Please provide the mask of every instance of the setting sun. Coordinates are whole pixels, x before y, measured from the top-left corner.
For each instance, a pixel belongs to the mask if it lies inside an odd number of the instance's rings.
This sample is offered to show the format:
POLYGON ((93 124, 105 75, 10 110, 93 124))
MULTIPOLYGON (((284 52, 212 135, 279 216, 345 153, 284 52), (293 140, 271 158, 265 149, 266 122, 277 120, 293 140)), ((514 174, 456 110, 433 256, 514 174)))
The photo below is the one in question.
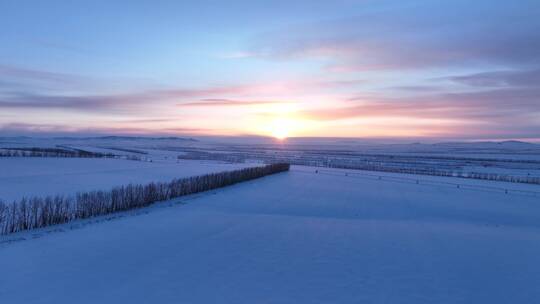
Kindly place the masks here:
POLYGON ((283 140, 290 137, 301 136, 307 131, 311 130, 315 127, 311 121, 304 119, 300 117, 295 117, 289 114, 289 117, 285 116, 277 117, 270 119, 258 121, 254 124, 259 126, 252 131, 257 134, 269 136, 273 137, 279 140, 283 140))
POLYGON ((297 136, 303 132, 301 131, 308 127, 307 122, 299 118, 285 117, 280 117, 271 121, 267 129, 266 135, 267 134, 279 140, 283 140, 289 137, 293 136, 297 136))
POLYGON ((290 125, 286 120, 279 119, 275 121, 274 121, 271 128, 271 135, 277 139, 282 140, 286 139, 289 135, 290 125))

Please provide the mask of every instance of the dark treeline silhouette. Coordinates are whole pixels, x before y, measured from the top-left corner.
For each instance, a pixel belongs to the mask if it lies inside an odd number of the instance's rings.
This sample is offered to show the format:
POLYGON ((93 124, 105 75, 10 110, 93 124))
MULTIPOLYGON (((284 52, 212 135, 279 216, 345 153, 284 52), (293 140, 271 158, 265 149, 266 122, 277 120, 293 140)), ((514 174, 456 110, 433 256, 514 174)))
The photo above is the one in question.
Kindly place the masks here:
MULTIPOLYGON (((358 164, 354 165, 330 164, 322 167, 360 170, 381 172, 398 173, 435 176, 463 178, 496 181, 517 183, 540 184, 540 177, 530 176, 517 176, 495 173, 473 172, 457 172, 432 169, 408 167, 401 168, 367 164, 363 165, 358 164)), ((294 164, 299 165, 302 163, 292 162, 294 164)), ((306 163, 301 165, 307 165, 306 163)))
POLYGON ((191 160, 210 160, 227 162, 232 163, 244 163, 248 159, 245 155, 238 153, 213 153, 201 151, 188 151, 183 154, 177 156, 178 159, 191 160))
POLYGON ((532 176, 522 176, 508 175, 500 173, 471 172, 449 171, 432 168, 399 167, 392 167, 379 164, 347 163, 316 161, 294 160, 289 160, 290 164, 297 165, 343 169, 347 169, 368 171, 394 173, 422 175, 461 178, 485 180, 517 183, 536 184, 540 185, 540 177, 532 176))
POLYGON ((102 147, 106 149, 118 151, 132 153, 146 155, 150 154, 147 152, 135 149, 124 148, 116 147, 102 147))
POLYGON ((279 163, 230 171, 177 179, 167 182, 151 183, 143 185, 137 184, 132 184, 116 187, 108 191, 101 191, 81 192, 73 196, 55 196, 24 198, 9 204, 0 201, 0 234, 6 234, 64 223, 74 220, 88 218, 148 206, 156 202, 218 188, 289 170, 289 164, 279 163))
POLYGON ((30 148, 5 148, 2 150, 0 150, 0 157, 30 157, 63 158, 111 158, 118 159, 135 160, 139 161, 144 160, 138 155, 118 155, 111 153, 105 153, 93 152, 80 149, 72 148, 68 149, 60 148, 41 148, 34 147, 30 148))
POLYGON ((5 148, 4 150, 0 150, 0 157, 63 157, 67 158, 71 157, 78 158, 113 158, 117 156, 110 153, 100 153, 87 151, 79 149, 74 149, 70 150, 58 148, 43 148, 34 147, 30 148, 5 148))

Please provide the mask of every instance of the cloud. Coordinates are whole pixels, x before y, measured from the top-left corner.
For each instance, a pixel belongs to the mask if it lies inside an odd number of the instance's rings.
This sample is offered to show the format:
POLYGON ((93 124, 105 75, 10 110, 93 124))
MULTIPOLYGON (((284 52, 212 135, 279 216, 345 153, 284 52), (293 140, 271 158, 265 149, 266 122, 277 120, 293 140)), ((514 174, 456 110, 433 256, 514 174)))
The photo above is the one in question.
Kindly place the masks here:
POLYGON ((118 122, 125 123, 155 123, 174 122, 178 120, 179 119, 167 118, 150 118, 146 119, 132 119, 120 121, 118 122))
POLYGON ((11 78, 36 80, 41 81, 60 82, 62 83, 78 81, 84 79, 84 77, 77 75, 62 73, 53 72, 33 69, 29 69, 16 66, 6 65, 0 64, 0 78, 11 78))
POLYGON ((65 125, 43 124, 22 123, 18 122, 14 122, 12 123, 7 123, 0 126, 0 134, 17 134, 15 135, 38 133, 46 133, 69 132, 73 132, 77 129, 65 125))
POLYGON ((58 109, 82 111, 91 111, 122 110, 129 111, 124 107, 128 105, 132 106, 143 98, 143 95, 104 95, 72 96, 50 95, 26 94, 18 94, 0 99, 0 108, 31 109, 58 109))
POLYGON ((438 118, 465 119, 480 118, 488 119, 505 117, 510 120, 537 114, 540 115, 540 88, 516 89, 496 89, 471 92, 449 93, 442 93, 411 97, 397 97, 391 98, 368 96, 357 96, 348 100, 357 104, 343 108, 325 109, 314 113, 316 117, 330 120, 360 117, 394 116, 409 117, 438 118))
POLYGON ((0 98, 13 94, 34 94, 38 95, 53 94, 63 94, 66 92, 92 92, 98 90, 114 89, 118 85, 121 80, 117 79, 100 79, 83 75, 42 70, 10 65, 0 64, 0 98))
POLYGON ((77 75, 32 69, 9 65, 0 65, 0 109, 46 110, 50 109, 70 111, 110 113, 114 114, 125 113, 131 114, 154 110, 163 106, 173 107, 177 105, 182 107, 260 105, 279 102, 267 98, 279 98, 284 95, 288 97, 299 92, 332 91, 338 89, 358 86, 366 81, 345 79, 327 80, 323 78, 311 79, 299 79, 292 81, 280 81, 264 83, 257 83, 222 85, 210 85, 198 87, 175 87, 134 91, 128 90, 124 92, 115 87, 118 81, 114 80, 108 82, 77 75))
POLYGON ((203 99, 199 101, 189 102, 177 104, 177 106, 184 107, 204 107, 219 106, 217 107, 226 106, 244 106, 263 105, 280 103, 284 103, 279 101, 251 100, 242 100, 220 99, 203 99))
POLYGON ((449 80, 454 82, 471 86, 482 87, 507 87, 514 86, 512 87, 531 86, 536 87, 540 86, 540 68, 535 69, 517 70, 494 71, 478 73, 466 75, 447 77, 441 79, 449 80))
MULTIPOLYGON (((156 102, 172 101, 178 101, 183 99, 221 95, 233 95, 244 94, 256 88, 255 86, 224 86, 222 87, 212 87, 196 89, 180 89, 152 90, 132 93, 103 95, 63 95, 20 93, 20 92, 5 94, 2 98, 0 95, 0 108, 39 109, 61 109, 75 111, 108 111, 129 112, 136 111, 141 108, 148 108, 156 102)), ((217 102, 217 99, 213 101, 210 98, 207 103, 217 102)), ((225 103, 225 98, 220 101, 225 103)))
POLYGON ((408 85, 406 86, 398 86, 390 87, 389 89, 402 91, 420 93, 424 93, 428 92, 428 93, 440 91, 445 91, 448 89, 442 86, 424 85, 408 85))
MULTIPOLYGON (((520 66, 540 63, 540 21, 537 17, 540 13, 540 3, 536 1, 516 2, 471 1, 458 0, 449 2, 431 1, 416 1, 413 6, 408 2, 394 3, 390 8, 364 12, 353 18, 333 20, 317 23, 300 25, 256 37, 249 48, 249 53, 255 53, 264 58, 286 60, 291 59, 324 58, 329 60, 328 68, 337 71, 350 71, 414 69, 455 66, 467 67, 473 65, 493 65, 520 66)), ((392 2, 382 1, 387 4, 392 2)))
POLYGON ((69 94, 41 93, 31 93, 31 91, 18 91, 0 92, 0 108, 25 109, 60 109, 72 111, 95 112, 111 111, 128 113, 135 112, 160 104, 168 104, 183 107, 222 106, 240 106, 259 105, 283 103, 287 101, 258 99, 258 96, 265 96, 288 95, 299 92, 323 90, 334 90, 346 87, 355 87, 365 82, 361 80, 297 80, 297 81, 260 84, 256 83, 252 84, 216 86, 211 86, 196 88, 175 88, 113 94, 69 94))
POLYGON ((72 135, 74 134, 83 136, 115 134, 122 135, 178 135, 182 134, 187 135, 203 135, 215 133, 216 130, 201 128, 185 128, 181 127, 150 129, 146 128, 130 127, 121 126, 117 127, 112 126, 106 127, 77 127, 61 124, 43 124, 21 123, 7 123, 0 126, 0 134, 11 135, 33 135, 38 134, 50 136, 55 136, 72 135))

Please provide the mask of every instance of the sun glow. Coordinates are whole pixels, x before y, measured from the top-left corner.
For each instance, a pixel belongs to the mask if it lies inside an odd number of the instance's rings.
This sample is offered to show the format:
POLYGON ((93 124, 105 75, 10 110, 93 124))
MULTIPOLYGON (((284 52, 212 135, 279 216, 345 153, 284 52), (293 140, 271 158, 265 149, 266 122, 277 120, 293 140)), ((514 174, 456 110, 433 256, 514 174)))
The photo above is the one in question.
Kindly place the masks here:
POLYGON ((290 137, 303 136, 308 132, 313 130, 315 124, 310 120, 305 118, 297 113, 300 109, 298 104, 290 102, 292 103, 281 103, 262 106, 254 113, 258 114, 253 119, 246 124, 250 127, 250 133, 272 137, 279 141, 283 141, 290 137))
POLYGON ((276 119, 272 124, 270 131, 272 136, 279 140, 283 140, 287 138, 288 137, 290 133, 291 125, 290 121, 283 119, 276 119))

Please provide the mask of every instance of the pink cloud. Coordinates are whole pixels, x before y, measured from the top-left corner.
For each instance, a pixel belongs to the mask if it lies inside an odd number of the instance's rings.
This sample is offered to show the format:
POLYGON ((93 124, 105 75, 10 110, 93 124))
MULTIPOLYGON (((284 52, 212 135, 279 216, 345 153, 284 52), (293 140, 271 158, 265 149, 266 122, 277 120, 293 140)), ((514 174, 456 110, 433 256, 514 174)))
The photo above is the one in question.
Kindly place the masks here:
POLYGON ((243 100, 221 99, 203 99, 199 101, 189 102, 177 104, 177 106, 184 107, 210 107, 214 106, 218 107, 227 106, 242 106, 263 105, 273 104, 280 103, 284 103, 280 101, 260 100, 243 100))

